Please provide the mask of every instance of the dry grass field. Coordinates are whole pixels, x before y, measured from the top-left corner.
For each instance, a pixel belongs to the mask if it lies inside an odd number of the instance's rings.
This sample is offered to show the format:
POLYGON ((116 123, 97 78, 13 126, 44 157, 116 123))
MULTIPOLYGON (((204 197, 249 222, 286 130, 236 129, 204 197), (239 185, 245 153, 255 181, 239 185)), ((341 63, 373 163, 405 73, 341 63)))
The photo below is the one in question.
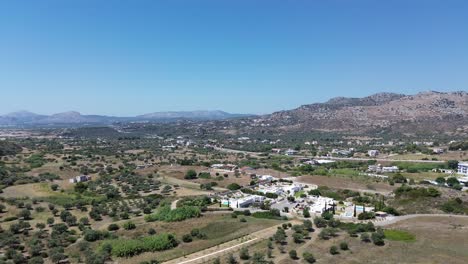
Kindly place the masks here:
MULTIPOLYGON (((457 264, 468 263, 468 218, 457 218, 441 216, 432 216, 430 217, 419 217, 402 221, 384 228, 403 231, 415 237, 415 241, 400 241, 385 239, 385 246, 376 246, 371 243, 361 242, 360 238, 352 238, 347 234, 342 232, 336 237, 329 240, 321 240, 317 238, 318 231, 312 234, 312 239, 296 245, 291 239, 291 230, 287 230, 288 242, 284 247, 283 254, 275 244, 272 254, 273 258, 268 259, 280 264, 307 263, 301 258, 304 251, 314 254, 318 264, 362 264, 366 263, 373 264, 441 264, 457 264), (339 254, 332 256, 329 252, 331 246, 337 246, 343 241, 349 244, 349 251, 339 250, 339 254), (299 260, 292 260, 287 253, 292 249, 297 250, 299 260)), ((267 253, 267 241, 263 241, 249 248, 250 254, 258 252, 267 253)), ((227 263, 224 258, 222 263, 227 263)), ((238 254, 234 255, 239 259, 238 254)))
POLYGON ((383 193, 389 193, 396 188, 386 183, 379 182, 375 182, 370 179, 367 181, 357 181, 349 178, 329 176, 319 176, 315 175, 311 176, 307 176, 301 176, 297 178, 297 181, 300 182, 312 184, 315 184, 319 186, 327 186, 331 188, 340 189, 346 189, 358 191, 371 191, 383 193))

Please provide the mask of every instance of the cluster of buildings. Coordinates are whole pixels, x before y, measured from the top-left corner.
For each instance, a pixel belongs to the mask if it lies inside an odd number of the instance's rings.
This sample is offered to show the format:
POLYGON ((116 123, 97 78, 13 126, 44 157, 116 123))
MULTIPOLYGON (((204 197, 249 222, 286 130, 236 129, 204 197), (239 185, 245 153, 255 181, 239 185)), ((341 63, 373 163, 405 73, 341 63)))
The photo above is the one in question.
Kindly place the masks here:
POLYGON ((368 172, 383 173, 395 173, 399 171, 399 170, 398 166, 383 166, 380 164, 376 164, 378 165, 369 165, 368 168, 368 172))
POLYGON ((304 188, 302 184, 291 183, 283 182, 268 182, 270 183, 261 184, 255 189, 254 190, 260 193, 266 194, 268 193, 272 193, 280 196, 284 196, 286 197, 290 195, 294 196, 297 192, 301 191, 304 188))

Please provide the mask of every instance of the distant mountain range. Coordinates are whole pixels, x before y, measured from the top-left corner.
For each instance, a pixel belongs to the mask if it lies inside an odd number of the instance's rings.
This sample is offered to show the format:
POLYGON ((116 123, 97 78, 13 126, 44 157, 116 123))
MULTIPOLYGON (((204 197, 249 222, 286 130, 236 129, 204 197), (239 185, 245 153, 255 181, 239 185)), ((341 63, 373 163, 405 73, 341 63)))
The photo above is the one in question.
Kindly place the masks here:
POLYGON ((252 126, 267 127, 275 131, 303 132, 312 130, 321 131, 349 132, 354 133, 369 132, 373 133, 384 132, 396 132, 405 134, 426 133, 438 133, 464 135, 468 135, 468 95, 467 91, 451 92, 440 92, 430 91, 411 95, 388 93, 380 93, 362 98, 350 98, 340 97, 334 98, 324 103, 319 103, 304 105, 296 109, 278 112, 258 118, 253 118, 252 126))
POLYGON ((111 124, 117 122, 165 122, 177 120, 222 120, 232 118, 247 117, 252 115, 238 114, 233 114, 221 111, 189 111, 167 112, 158 112, 150 113, 133 117, 123 117, 94 115, 83 115, 75 111, 64 112, 51 115, 42 115, 26 111, 19 111, 0 116, 0 126, 39 126, 62 125, 100 125, 111 124))
MULTIPOLYGON (((133 122, 167 122, 183 120, 196 121, 216 121, 204 123, 203 129, 224 133, 236 131, 240 134, 277 133, 304 133, 312 131, 335 132, 350 134, 366 134, 377 135, 381 133, 395 133, 411 135, 423 134, 457 136, 463 137, 468 136, 468 92, 464 91, 454 92, 441 92, 430 91, 411 95, 391 93, 380 93, 361 98, 336 97, 326 102, 304 105, 292 110, 281 111, 266 115, 259 116, 235 114, 217 111, 165 112, 157 112, 131 117, 122 117, 91 115, 82 115, 77 112, 68 112, 51 115, 40 115, 24 111, 12 113, 0 117, 0 126, 39 126, 44 127, 56 125, 71 126, 85 126, 106 125, 118 122, 124 123, 133 122)), ((183 127, 188 123, 181 123, 183 127)))

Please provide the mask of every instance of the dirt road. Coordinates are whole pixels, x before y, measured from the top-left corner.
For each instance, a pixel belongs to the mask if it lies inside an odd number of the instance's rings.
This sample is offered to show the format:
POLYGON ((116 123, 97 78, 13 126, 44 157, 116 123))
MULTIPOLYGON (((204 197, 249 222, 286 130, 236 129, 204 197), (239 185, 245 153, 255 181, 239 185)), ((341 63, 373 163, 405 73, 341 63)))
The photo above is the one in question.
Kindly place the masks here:
MULTIPOLYGON (((197 252, 184 257, 179 258, 168 261, 162 264, 198 264, 205 263, 218 257, 222 257, 239 250, 243 247, 247 247, 270 237, 276 233, 277 228, 282 225, 277 225, 253 233, 249 235, 224 243, 220 245, 197 252)), ((292 224, 300 224, 300 221, 291 221, 292 224)))

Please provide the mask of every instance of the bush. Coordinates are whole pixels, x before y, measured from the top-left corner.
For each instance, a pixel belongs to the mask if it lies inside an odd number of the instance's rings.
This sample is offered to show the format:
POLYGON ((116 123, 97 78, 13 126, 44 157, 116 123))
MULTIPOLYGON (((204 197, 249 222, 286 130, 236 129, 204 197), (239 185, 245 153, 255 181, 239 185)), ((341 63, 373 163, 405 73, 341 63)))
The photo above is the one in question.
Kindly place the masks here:
POLYGON ((185 243, 189 243, 193 241, 193 239, 191 235, 190 234, 186 234, 182 236, 182 241, 185 243))
POLYGON ((329 250, 330 254, 334 255, 339 254, 338 247, 336 246, 331 246, 329 250))
POLYGON ((376 232, 372 233, 371 238, 374 244, 380 246, 386 245, 385 244, 384 240, 385 236, 385 235, 382 229, 378 228, 376 232))
POLYGON ((297 257, 297 254, 296 250, 291 250, 290 252, 289 250, 289 255, 291 259, 295 260, 299 257, 297 257))
POLYGON ((188 170, 186 173, 184 178, 187 179, 195 179, 197 178, 197 174, 195 170, 188 170))
POLYGON ((228 185, 227 188, 232 191, 241 189, 241 186, 239 184, 235 183, 232 183, 228 185))
POLYGON ((459 198, 455 198, 448 201, 443 204, 442 204, 441 208, 444 212, 448 213, 463 214, 467 214, 468 212, 468 207, 464 205, 463 201, 459 198))
POLYGON ((118 224, 112 223, 114 224, 110 224, 107 229, 110 231, 114 231, 119 230, 120 226, 119 228, 118 224))
POLYGON ((370 242, 370 238, 368 233, 362 233, 360 237, 361 241, 366 242, 370 242))
POLYGON ((360 214, 359 213, 358 218, 359 220, 363 220, 374 219, 375 217, 375 213, 373 212, 364 212, 360 214))
POLYGON ((240 251, 240 259, 244 260, 248 260, 250 257, 249 252, 247 248, 242 248, 240 251))
POLYGON ((350 249, 349 248, 349 247, 347 243, 345 242, 341 242, 340 245, 340 249, 345 251, 350 249))
POLYGON ((313 254, 309 252, 304 252, 303 255, 303 259, 308 263, 315 263, 316 261, 316 260, 313 254))
POLYGON ((132 230, 136 228, 136 226, 133 222, 129 221, 123 224, 123 228, 126 230, 132 230))

